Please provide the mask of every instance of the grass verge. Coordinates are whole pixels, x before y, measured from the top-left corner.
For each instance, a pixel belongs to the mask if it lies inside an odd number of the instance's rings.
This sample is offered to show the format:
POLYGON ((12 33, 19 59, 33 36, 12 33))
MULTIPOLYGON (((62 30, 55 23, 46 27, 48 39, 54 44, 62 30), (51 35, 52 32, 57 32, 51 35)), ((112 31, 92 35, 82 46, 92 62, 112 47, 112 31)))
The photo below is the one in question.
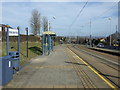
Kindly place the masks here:
MULTIPOLYGON (((39 42, 29 42, 28 47, 28 56, 27 58, 27 53, 26 42, 21 42, 20 45, 20 64, 23 65, 24 64, 29 60, 33 58, 42 54, 42 52, 41 43, 39 42)), ((17 42, 12 42, 10 43, 10 47, 13 47, 9 49, 11 50, 9 51, 17 51, 17 42)), ((4 41, 2 44, 2 56, 6 56, 6 44, 4 41)))

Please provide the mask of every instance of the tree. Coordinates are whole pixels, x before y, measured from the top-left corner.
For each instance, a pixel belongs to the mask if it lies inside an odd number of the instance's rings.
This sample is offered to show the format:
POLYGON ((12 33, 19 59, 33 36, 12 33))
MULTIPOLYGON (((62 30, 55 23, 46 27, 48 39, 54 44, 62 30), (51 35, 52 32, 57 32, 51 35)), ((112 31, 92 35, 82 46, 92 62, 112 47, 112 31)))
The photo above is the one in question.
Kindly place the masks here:
POLYGON ((43 29, 44 33, 46 31, 48 31, 48 21, 47 17, 44 16, 43 19, 43 29))
POLYGON ((30 22, 31 27, 33 35, 35 35, 35 36, 39 34, 40 36, 40 32, 41 22, 41 18, 40 17, 41 15, 38 10, 34 9, 32 12, 32 16, 30 22))

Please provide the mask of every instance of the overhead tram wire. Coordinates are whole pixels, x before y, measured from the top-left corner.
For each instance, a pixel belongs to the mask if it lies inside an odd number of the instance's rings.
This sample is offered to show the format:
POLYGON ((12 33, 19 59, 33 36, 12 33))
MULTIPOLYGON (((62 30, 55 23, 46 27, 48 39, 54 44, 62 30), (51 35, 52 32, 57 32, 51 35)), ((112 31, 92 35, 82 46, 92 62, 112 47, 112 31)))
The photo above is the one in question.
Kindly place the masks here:
POLYGON ((84 4, 84 5, 78 14, 75 18, 71 25, 70 24, 70 29, 76 21, 79 16, 82 12, 86 6, 89 0, 84 4))
POLYGON ((118 5, 118 3, 116 4, 104 12, 98 16, 93 18, 92 19, 94 19, 93 22, 94 21, 98 19, 95 19, 94 18, 98 18, 102 16, 106 13, 111 10, 117 5, 118 5))
MULTIPOLYGON (((95 21, 102 16, 106 13, 111 10, 117 5, 118 5, 118 3, 114 5, 110 8, 102 13, 98 16, 91 18, 93 23, 95 21), (96 18, 97 18, 97 19, 93 19, 96 18)), ((82 26, 85 26, 89 24, 89 22, 84 25, 82 26)))

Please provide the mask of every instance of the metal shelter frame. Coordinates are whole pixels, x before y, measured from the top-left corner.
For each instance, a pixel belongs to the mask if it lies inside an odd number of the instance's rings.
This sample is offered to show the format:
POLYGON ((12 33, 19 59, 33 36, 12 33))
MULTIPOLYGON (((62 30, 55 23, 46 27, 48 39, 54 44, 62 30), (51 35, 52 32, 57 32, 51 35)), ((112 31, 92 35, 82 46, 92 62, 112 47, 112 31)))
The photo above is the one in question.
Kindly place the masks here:
POLYGON ((16 30, 18 30, 18 37, 17 35, 18 39, 18 43, 17 47, 18 45, 17 51, 10 51, 9 38, 10 37, 9 34, 9 26, 7 26, 6 37, 6 52, 7 56, 12 56, 12 58, 14 58, 12 65, 13 63, 13 68, 14 72, 15 74, 15 72, 20 70, 20 30, 18 26, 16 30))
POLYGON ((52 37, 57 35, 53 32, 49 31, 45 31, 44 33, 43 31, 42 40, 42 55, 47 55, 45 54, 49 55, 51 51, 52 49, 53 51, 53 42, 52 37))

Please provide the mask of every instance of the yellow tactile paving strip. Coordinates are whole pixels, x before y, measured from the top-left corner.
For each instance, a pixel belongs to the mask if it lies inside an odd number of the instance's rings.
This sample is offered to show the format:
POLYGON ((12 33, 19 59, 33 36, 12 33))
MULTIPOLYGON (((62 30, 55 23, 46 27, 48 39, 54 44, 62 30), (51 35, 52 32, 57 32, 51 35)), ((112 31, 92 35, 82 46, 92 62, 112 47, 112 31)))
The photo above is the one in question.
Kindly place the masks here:
MULTIPOLYGON (((73 66, 79 78, 82 82, 82 85, 86 88, 97 88, 94 84, 90 79, 88 76, 81 67, 75 64, 73 66)), ((69 60, 72 62, 77 63, 79 64, 77 56, 73 54, 72 54, 68 49, 66 53, 68 53, 69 60)))
POLYGON ((111 83, 102 76, 95 70, 88 64, 77 55, 71 50, 68 48, 66 49, 68 50, 74 55, 81 61, 85 64, 88 66, 86 67, 88 67, 96 74, 105 82, 112 88, 115 90, 117 90, 111 83))

